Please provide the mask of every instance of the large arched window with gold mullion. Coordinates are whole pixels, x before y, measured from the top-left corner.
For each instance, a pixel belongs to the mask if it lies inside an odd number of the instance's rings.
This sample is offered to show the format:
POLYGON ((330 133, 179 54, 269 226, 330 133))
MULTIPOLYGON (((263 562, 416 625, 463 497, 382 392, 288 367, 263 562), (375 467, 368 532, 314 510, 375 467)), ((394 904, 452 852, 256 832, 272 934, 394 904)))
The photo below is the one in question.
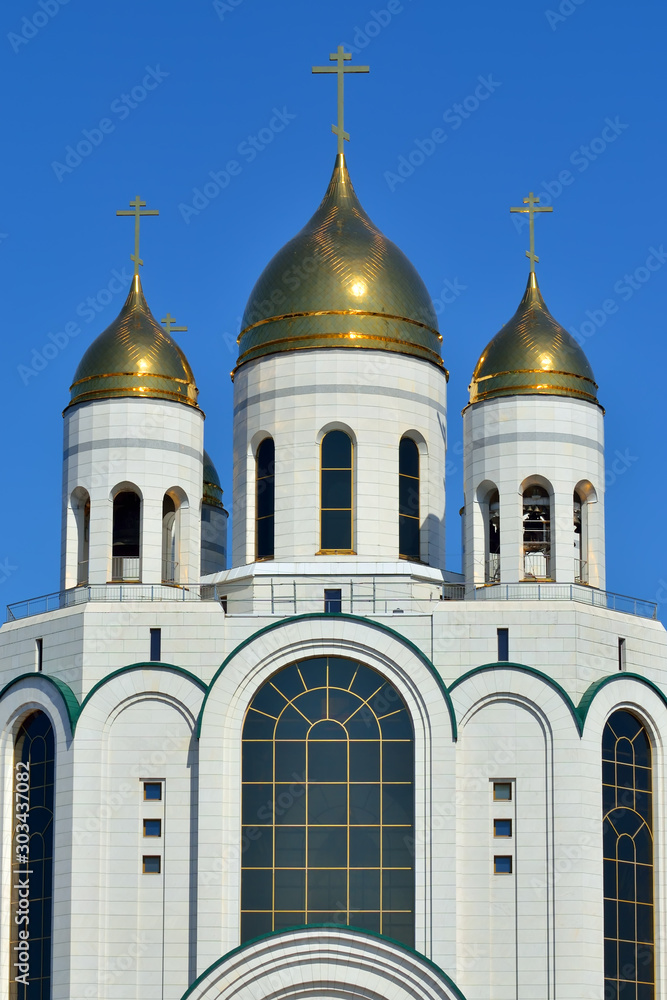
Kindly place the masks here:
POLYGON ((256 556, 258 560, 274 558, 275 500, 275 445, 272 437, 267 437, 258 446, 256 457, 256 556))
POLYGON ((11 953, 12 972, 9 991, 10 1000, 44 1000, 51 996, 51 967, 54 821, 54 785, 55 743, 52 725, 45 713, 38 711, 30 714, 21 725, 16 736, 14 751, 14 824, 12 833, 11 856, 12 882, 11 953))
POLYGON ((354 498, 353 475, 353 444, 348 434, 340 430, 332 430, 325 435, 321 443, 321 531, 320 548, 321 552, 336 553, 351 553, 353 549, 353 512, 354 498))
POLYGON ((282 669, 259 689, 248 709, 243 728, 242 757, 242 846, 241 942, 265 933, 303 924, 336 923, 384 933, 409 945, 414 945, 414 799, 413 730, 407 708, 396 690, 377 672, 353 660, 337 657, 305 659, 282 669))
POLYGON ((620 709, 611 715, 604 730, 602 753, 603 787, 603 806, 605 997, 636 1000, 655 1000, 654 945, 654 895, 652 773, 651 748, 645 728, 633 714, 620 709))

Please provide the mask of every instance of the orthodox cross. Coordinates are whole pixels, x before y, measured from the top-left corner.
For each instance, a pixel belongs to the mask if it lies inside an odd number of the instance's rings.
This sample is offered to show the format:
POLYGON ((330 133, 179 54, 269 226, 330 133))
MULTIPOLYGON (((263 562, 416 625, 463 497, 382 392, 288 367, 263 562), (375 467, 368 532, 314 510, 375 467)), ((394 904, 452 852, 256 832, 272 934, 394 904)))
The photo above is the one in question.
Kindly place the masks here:
POLYGON ((174 317, 167 313, 166 317, 161 320, 161 324, 165 329, 169 336, 172 332, 187 332, 188 328, 185 326, 179 326, 171 325, 176 322, 174 317))
POLYGON ((117 210, 117 216, 135 216, 135 251, 131 258, 134 263, 134 272, 135 276, 139 274, 139 265, 143 265, 143 261, 139 257, 140 222, 140 217, 151 215, 155 216, 160 214, 158 210, 148 210, 142 211, 146 204, 146 202, 140 200, 138 194, 134 200, 129 203, 133 210, 117 210))
POLYGON ((337 66, 312 66, 312 73, 337 73, 338 111, 338 126, 332 125, 332 132, 338 136, 338 154, 344 154, 344 140, 349 141, 350 135, 344 131, 344 73, 369 73, 369 66, 346 66, 344 62, 352 59, 351 53, 345 53, 343 45, 339 45, 336 53, 330 54, 330 61, 335 62, 337 66))
POLYGON ((529 217, 530 249, 526 254, 530 261, 530 271, 535 272, 535 263, 539 262, 539 258, 535 255, 534 248, 534 215, 538 212, 553 212, 553 207, 536 207, 539 202, 539 198, 535 198, 533 192, 530 192, 528 198, 523 199, 524 205, 528 205, 528 207, 510 207, 510 213, 527 213, 529 217))

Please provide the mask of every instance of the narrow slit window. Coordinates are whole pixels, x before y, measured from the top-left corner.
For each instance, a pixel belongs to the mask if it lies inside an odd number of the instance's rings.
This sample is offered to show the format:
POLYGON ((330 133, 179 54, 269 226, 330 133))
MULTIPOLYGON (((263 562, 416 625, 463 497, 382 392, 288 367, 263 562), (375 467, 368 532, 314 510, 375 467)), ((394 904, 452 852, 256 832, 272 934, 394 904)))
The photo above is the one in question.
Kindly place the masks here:
POLYGON ((497 628, 497 660, 500 662, 509 661, 509 628, 497 628))
POLYGON ((489 584, 500 582, 500 503, 498 490, 494 490, 488 497, 487 522, 485 526, 486 557, 485 562, 485 582, 489 584))
POLYGON ((161 659, 161 628, 150 628, 150 662, 159 662, 161 659))
POLYGON ((625 638, 619 637, 618 642, 618 668, 620 672, 626 669, 626 643, 625 638))
POLYGON ((334 430, 324 436, 321 446, 321 531, 320 550, 324 553, 352 553, 353 525, 353 448, 351 439, 344 431, 334 430))
POLYGON ((402 559, 420 560, 420 467, 418 446, 412 439, 405 437, 400 440, 399 449, 399 554, 402 559))
POLYGON ((267 437, 260 444, 257 450, 256 461, 256 559, 261 560, 274 558, 275 536, 275 445, 272 437, 267 437))
POLYGON ((336 613, 340 614, 342 611, 342 591, 339 589, 325 589, 324 594, 324 611, 329 614, 336 613))
POLYGON ((36 668, 37 672, 43 672, 43 638, 36 638, 36 668))

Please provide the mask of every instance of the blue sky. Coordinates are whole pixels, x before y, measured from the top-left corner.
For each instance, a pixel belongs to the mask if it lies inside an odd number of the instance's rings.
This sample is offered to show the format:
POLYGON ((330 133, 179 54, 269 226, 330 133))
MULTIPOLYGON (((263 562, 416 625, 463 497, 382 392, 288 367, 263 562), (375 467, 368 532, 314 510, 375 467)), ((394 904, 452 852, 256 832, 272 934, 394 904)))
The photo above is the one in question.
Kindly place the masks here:
POLYGON ((536 220, 540 286, 553 315, 583 340, 606 409, 608 590, 667 603, 667 571, 661 493, 667 487, 664 456, 665 291, 667 287, 667 220, 659 186, 665 159, 664 45, 667 14, 659 0, 646 0, 631 10, 622 0, 484 0, 459 5, 425 0, 289 0, 160 0, 96 4, 75 0, 5 0, 0 17, 0 58, 5 146, 0 236, 5 332, 2 340, 5 425, 0 550, 0 602, 57 590, 60 546, 62 409, 81 353, 118 313, 124 298, 113 272, 131 272, 132 222, 114 217, 137 193, 161 213, 142 228, 143 285, 155 316, 171 312, 190 332, 178 335, 197 378, 206 419, 206 443, 219 469, 228 502, 231 495, 231 372, 240 317, 254 282, 273 253, 307 221, 324 193, 336 153, 334 79, 310 74, 341 42, 372 72, 347 79, 348 162, 355 188, 372 220, 405 251, 423 276, 439 311, 445 363, 449 369, 448 563, 460 568, 459 508, 462 502, 461 411, 474 364, 489 339, 515 311, 526 282, 528 237, 508 211, 532 190, 555 210, 536 220))

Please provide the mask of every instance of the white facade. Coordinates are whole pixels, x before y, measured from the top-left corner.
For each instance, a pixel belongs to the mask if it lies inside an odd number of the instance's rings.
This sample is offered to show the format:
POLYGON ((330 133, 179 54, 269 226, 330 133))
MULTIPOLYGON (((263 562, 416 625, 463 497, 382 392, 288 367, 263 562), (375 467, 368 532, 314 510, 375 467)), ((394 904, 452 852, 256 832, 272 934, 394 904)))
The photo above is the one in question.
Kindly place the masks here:
MULTIPOLYGON (((17 741, 34 712, 45 713, 54 738, 52 955, 44 995, 57 1000, 186 1000, 355 997, 400 1000, 580 1000, 605 996, 601 747, 610 715, 625 709, 645 728, 651 750, 655 988, 635 1000, 666 996, 667 873, 665 631, 647 602, 618 603, 605 590, 603 427, 599 406, 562 395, 507 396, 473 404, 465 410, 465 573, 444 570, 446 378, 435 363, 392 351, 328 347, 269 354, 241 365, 235 376, 232 566, 200 576, 204 416, 193 405, 129 396, 73 405, 65 413, 62 592, 16 606, 0 630, 0 872, 0 996, 14 997, 16 920, 22 904, 15 873, 22 838, 17 741), (413 763, 411 780, 410 822, 391 821, 390 779, 376 780, 384 802, 379 819, 328 824, 379 828, 381 863, 329 865, 346 870, 346 904, 331 895, 330 919, 243 938, 242 912, 284 912, 276 904, 250 905, 249 851, 260 836, 278 837, 277 805, 265 824, 266 803, 245 815, 247 785, 268 783, 283 812, 309 792, 307 770, 279 794, 274 753, 272 779, 246 777, 255 752, 243 731, 256 697, 294 663, 313 659, 326 665, 326 722, 330 724, 329 672, 340 659, 374 672, 411 720, 413 763), (320 444, 327 431, 343 429, 353 442, 353 552, 320 552, 320 444), (393 875, 359 912, 409 913, 401 942, 348 921, 352 870, 408 873, 411 907, 390 904, 393 875), (419 448, 419 560, 399 557, 399 442, 408 435, 419 448), (526 576, 524 491, 540 484, 548 494, 551 566, 540 578, 526 576), (275 442, 274 558, 256 559, 257 448, 267 436, 275 442), (114 545, 127 544, 113 505, 118 493, 133 493, 141 499, 138 567, 115 562, 114 545), (489 581, 489 496, 497 489, 500 523, 499 577, 489 581), (575 568, 573 492, 583 500, 575 568), (410 853, 410 866, 386 861, 399 848, 410 853), (396 849, 385 830, 407 828, 396 849)), ((363 702, 384 721, 394 710, 373 708, 376 691, 363 702)), ((321 864, 291 865, 311 877, 321 864)), ((278 846, 260 870, 277 868, 278 846)), ((372 784, 346 775, 345 786, 372 784)))

